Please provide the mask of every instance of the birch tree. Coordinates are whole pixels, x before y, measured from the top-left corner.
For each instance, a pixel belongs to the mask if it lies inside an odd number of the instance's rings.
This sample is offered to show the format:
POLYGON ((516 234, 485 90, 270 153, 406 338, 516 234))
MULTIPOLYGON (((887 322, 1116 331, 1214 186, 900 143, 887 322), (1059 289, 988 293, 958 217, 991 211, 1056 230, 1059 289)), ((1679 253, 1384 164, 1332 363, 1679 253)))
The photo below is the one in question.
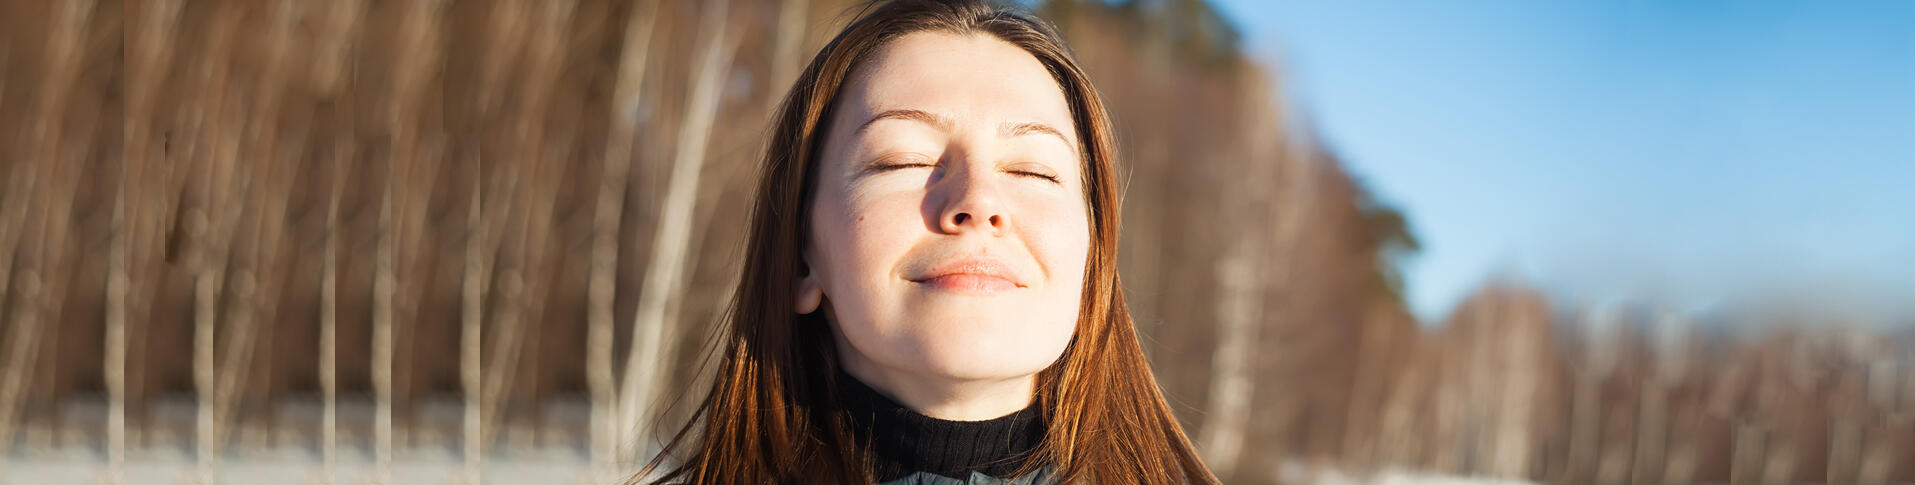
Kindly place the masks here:
POLYGON ((683 124, 679 137, 654 242, 634 320, 633 342, 626 361, 619 405, 620 462, 639 461, 647 449, 642 442, 652 425, 645 413, 657 390, 657 379, 664 364, 667 305, 677 298, 688 263, 686 255, 693 234, 692 227, 699 178, 704 164, 706 144, 717 114, 720 91, 735 45, 727 41, 726 17, 728 0, 716 0, 706 3, 699 24, 700 38, 694 52, 696 62, 683 124))
POLYGON ((540 262, 551 227, 553 204, 562 167, 556 155, 562 147, 546 145, 547 126, 555 122, 550 105, 563 54, 564 35, 570 23, 574 1, 533 3, 533 22, 529 28, 519 97, 513 99, 515 114, 507 126, 509 135, 504 161, 522 180, 513 181, 506 213, 497 217, 508 218, 521 229, 508 237, 496 277, 502 286, 501 304, 496 310, 492 366, 485 369, 482 407, 481 444, 491 443, 505 417, 504 404, 522 366, 529 321, 539 317, 548 268, 540 262))
POLYGON ((196 74, 201 93, 192 101, 210 112, 193 130, 194 144, 189 153, 198 174, 195 207, 186 212, 187 238, 194 243, 188 263, 194 274, 193 380, 196 396, 195 438, 198 473, 201 482, 210 483, 214 480, 218 459, 215 402, 217 390, 215 359, 217 302, 223 286, 227 259, 229 221, 233 221, 230 192, 240 188, 234 182, 245 178, 234 173, 240 138, 230 131, 238 122, 235 118, 240 106, 230 93, 229 71, 242 13, 237 5, 227 4, 217 10, 206 35, 206 53, 196 74))
POLYGON ((1304 174, 1292 167, 1296 162, 1283 154, 1278 107, 1268 101, 1260 75, 1248 74, 1245 119, 1236 126, 1242 126, 1244 172, 1231 171, 1224 176, 1233 190, 1223 191, 1227 200, 1221 202, 1242 227, 1270 227, 1268 231, 1250 230, 1231 236, 1227 251, 1217 262, 1219 331, 1212 366, 1207 412, 1200 434, 1207 462, 1221 479, 1233 476, 1242 452, 1254 394, 1256 348, 1259 328, 1266 322, 1263 313, 1267 286, 1290 274, 1288 257, 1295 252, 1296 239, 1309 204, 1298 194, 1304 183, 1304 174), (1276 184, 1274 191, 1266 184, 1276 184))
POLYGON ((171 60, 173 38, 180 6, 178 1, 158 0, 137 4, 127 20, 128 37, 126 100, 125 138, 127 145, 116 193, 108 285, 108 305, 104 373, 109 395, 107 432, 108 482, 123 483, 127 440, 127 412, 131 397, 128 367, 131 342, 149 319, 150 301, 147 290, 157 283, 156 251, 160 244, 158 224, 166 207, 152 180, 166 180, 157 169, 154 104, 171 60))
MULTIPOLYGON (((52 16, 46 24, 39 75, 31 78, 34 99, 25 124, 38 136, 27 142, 24 167, 25 185, 9 192, 9 199, 17 192, 24 197, 18 218, 10 221, 0 245, 0 262, 0 276, 19 281, 8 331, 4 374, 0 374, 0 465, 4 464, 15 420, 38 368, 48 322, 57 322, 66 278, 62 273, 75 188, 81 178, 79 156, 66 150, 64 127, 71 105, 72 85, 80 74, 86 29, 93 13, 93 2, 77 1, 51 6, 52 16), (15 258, 20 259, 18 268, 10 267, 15 258)), ((0 290, 0 299, 9 296, 0 290)))
MULTIPOLYGON (((349 166, 356 157, 356 146, 351 130, 350 102, 336 104, 326 119, 326 142, 331 143, 330 157, 323 161, 328 164, 320 282, 318 362, 317 374, 323 403, 320 434, 321 480, 326 483, 335 483, 338 469, 338 350, 340 257, 341 235, 340 206, 349 166)), ((321 13, 322 36, 316 48, 319 63, 315 75, 318 92, 339 95, 346 83, 346 46, 354 36, 362 6, 360 0, 341 0, 329 4, 321 13)))
POLYGON ((469 479, 477 481, 484 452, 485 423, 490 414, 488 385, 484 370, 485 302, 491 293, 494 261, 503 240, 505 216, 490 214, 497 206, 512 207, 512 177, 501 170, 516 165, 499 163, 486 157, 497 126, 489 121, 503 110, 508 76, 506 69, 521 59, 526 23, 525 2, 506 1, 489 4, 481 43, 491 55, 480 57, 473 99, 467 99, 469 119, 460 134, 474 148, 465 155, 473 176, 462 279, 461 344, 461 385, 464 402, 462 436, 466 473, 469 479))
POLYGON ((587 370, 592 402, 591 450, 595 476, 608 478, 614 475, 617 449, 616 390, 613 378, 613 312, 618 252, 616 244, 623 215, 624 201, 637 132, 636 118, 658 7, 658 1, 642 1, 633 6, 626 24, 609 120, 604 169, 594 215, 592 265, 589 287, 587 370))

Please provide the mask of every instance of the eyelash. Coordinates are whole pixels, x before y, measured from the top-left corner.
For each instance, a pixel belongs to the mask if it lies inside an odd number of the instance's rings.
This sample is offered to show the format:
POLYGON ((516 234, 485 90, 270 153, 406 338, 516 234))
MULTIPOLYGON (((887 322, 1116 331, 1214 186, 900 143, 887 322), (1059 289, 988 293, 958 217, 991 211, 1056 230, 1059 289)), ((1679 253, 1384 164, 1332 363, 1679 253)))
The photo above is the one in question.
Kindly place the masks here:
MULTIPOLYGON (((909 162, 902 163, 886 163, 873 168, 878 171, 883 172, 907 168, 936 167, 932 164, 909 162)), ((1013 174, 1032 177, 1048 181, 1054 183, 1061 184, 1060 177, 1029 171, 1009 171, 1013 174)))
POLYGON ((894 163, 884 163, 874 167, 874 170, 879 171, 888 171, 906 168, 929 167, 934 167, 934 165, 926 163, 910 162, 894 163))
POLYGON ((1025 171, 1013 171, 1010 173, 1035 177, 1054 183, 1058 183, 1061 184, 1059 177, 1040 173, 1025 171))

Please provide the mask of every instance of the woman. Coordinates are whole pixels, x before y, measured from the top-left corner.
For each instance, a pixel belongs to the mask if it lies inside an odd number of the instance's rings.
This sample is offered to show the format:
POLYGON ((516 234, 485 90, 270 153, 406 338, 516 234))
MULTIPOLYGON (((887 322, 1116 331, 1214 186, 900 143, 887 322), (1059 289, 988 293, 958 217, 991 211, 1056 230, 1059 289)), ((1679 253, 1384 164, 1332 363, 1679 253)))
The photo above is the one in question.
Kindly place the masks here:
POLYGON ((1155 385, 1127 311, 1116 272, 1119 211, 1112 130, 1102 103, 1052 27, 1024 13, 995 8, 980 0, 904 0, 871 5, 828 44, 801 74, 776 116, 753 209, 743 275, 725 323, 716 381, 689 423, 635 479, 674 483, 1213 483, 1155 385))

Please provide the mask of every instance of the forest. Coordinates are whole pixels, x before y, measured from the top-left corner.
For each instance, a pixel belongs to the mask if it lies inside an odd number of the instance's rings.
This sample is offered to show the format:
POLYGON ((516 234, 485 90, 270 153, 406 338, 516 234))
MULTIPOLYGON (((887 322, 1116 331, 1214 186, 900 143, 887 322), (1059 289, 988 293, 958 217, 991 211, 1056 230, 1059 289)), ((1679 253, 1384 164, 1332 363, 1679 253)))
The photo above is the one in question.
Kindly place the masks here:
MULTIPOLYGON (((738 274, 745 218, 770 113, 809 57, 857 11, 849 0, 0 0, 0 482, 71 476, 92 483, 251 483, 266 477, 342 482, 551 480, 602 484, 634 472, 704 389, 706 346, 738 274)), ((1114 114, 1126 178, 1120 256, 1125 291, 1159 383, 1206 462, 1225 483, 1368 483, 1394 473, 1568 483, 1915 484, 1915 321, 1865 322, 1813 311, 1692 313, 1646 304, 1594 304, 1556 297, 1514 278, 1488 281, 1440 321, 1420 321, 1407 309, 1400 267, 1419 247, 1406 213, 1366 187, 1283 94, 1283 70, 1246 55, 1232 22, 1202 0, 1048 0, 1028 6, 1062 30, 1114 114)))

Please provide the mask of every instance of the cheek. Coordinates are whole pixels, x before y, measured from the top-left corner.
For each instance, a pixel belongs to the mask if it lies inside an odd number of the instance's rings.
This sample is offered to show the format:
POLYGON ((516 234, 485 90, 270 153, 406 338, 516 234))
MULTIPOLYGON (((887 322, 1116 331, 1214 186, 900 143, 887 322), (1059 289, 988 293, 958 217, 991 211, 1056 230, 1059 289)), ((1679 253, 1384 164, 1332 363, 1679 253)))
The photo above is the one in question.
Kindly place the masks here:
POLYGON ((1050 202, 1027 212, 1024 230, 1025 237, 1038 263, 1044 266, 1048 277, 1058 286, 1082 285, 1083 271, 1090 248, 1090 230, 1087 210, 1080 205, 1064 204, 1050 202))
POLYGON ((893 277, 894 266, 905 254, 922 231, 921 217, 917 210, 920 201, 898 196, 861 196, 852 193, 848 196, 840 195, 833 203, 819 206, 832 212, 825 216, 829 226, 820 226, 821 234, 834 253, 834 285, 843 291, 869 294, 893 277))

